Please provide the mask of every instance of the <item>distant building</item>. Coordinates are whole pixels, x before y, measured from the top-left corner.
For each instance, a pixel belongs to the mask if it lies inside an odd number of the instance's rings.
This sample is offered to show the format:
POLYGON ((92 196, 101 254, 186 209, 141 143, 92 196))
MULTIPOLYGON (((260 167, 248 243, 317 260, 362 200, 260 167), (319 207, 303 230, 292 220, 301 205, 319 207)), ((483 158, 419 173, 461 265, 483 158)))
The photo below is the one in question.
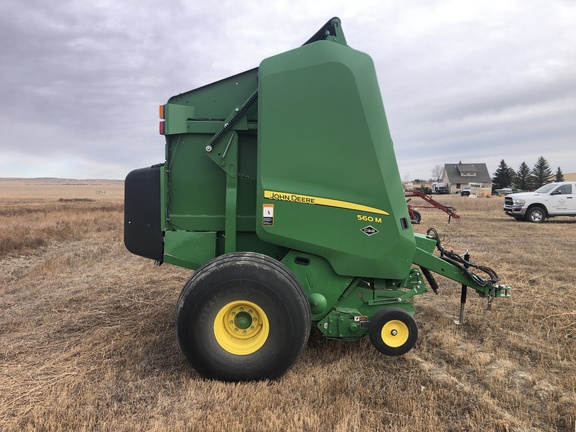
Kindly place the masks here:
POLYGON ((490 196, 492 189, 492 180, 487 167, 485 163, 464 163, 460 162, 457 164, 445 164, 442 182, 447 184, 450 193, 458 193, 465 187, 471 187, 471 193, 480 196, 490 196))

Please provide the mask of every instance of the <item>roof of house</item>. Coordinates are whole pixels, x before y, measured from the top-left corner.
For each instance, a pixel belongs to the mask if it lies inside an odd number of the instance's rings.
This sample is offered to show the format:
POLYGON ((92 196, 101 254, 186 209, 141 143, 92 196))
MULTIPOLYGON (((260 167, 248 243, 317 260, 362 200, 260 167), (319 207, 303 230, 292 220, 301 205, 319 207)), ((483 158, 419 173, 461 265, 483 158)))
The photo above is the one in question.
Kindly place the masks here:
POLYGON ((481 183, 492 183, 492 180, 485 163, 460 163, 456 164, 444 164, 444 171, 448 179, 448 183, 468 183, 472 182, 481 183), (466 175, 467 172, 470 175, 466 175))

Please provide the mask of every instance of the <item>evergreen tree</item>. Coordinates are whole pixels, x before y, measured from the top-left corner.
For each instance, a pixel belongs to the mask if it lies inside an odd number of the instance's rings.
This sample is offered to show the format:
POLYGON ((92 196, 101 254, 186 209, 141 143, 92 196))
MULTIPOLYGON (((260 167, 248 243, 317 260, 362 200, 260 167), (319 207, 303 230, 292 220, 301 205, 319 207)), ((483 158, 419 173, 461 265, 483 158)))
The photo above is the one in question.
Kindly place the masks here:
POLYGON ((557 169, 557 171, 555 177, 555 181, 558 182, 562 182, 564 181, 564 177, 562 172, 559 166, 557 169))
POLYGON ((542 155, 538 159, 531 172, 533 183, 533 187, 537 189, 538 188, 550 182, 553 177, 553 174, 546 159, 542 155))
POLYGON ((532 188, 530 173, 530 169, 526 163, 522 162, 515 176, 515 184, 517 188, 526 191, 531 190, 532 188))
POLYGON ((499 167, 494 173, 494 177, 492 179, 493 185, 493 189, 500 189, 505 188, 511 186, 514 178, 514 170, 507 166, 504 160, 501 160, 499 167))

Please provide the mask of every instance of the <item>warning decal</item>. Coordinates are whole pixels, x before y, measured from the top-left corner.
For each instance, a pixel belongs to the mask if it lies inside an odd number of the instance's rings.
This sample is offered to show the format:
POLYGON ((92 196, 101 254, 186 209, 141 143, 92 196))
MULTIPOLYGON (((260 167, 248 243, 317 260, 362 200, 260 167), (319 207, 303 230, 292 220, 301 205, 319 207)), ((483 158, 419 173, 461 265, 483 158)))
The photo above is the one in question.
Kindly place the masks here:
POLYGON ((263 204, 263 214, 262 225, 267 226, 273 226, 274 224, 274 204, 263 204))

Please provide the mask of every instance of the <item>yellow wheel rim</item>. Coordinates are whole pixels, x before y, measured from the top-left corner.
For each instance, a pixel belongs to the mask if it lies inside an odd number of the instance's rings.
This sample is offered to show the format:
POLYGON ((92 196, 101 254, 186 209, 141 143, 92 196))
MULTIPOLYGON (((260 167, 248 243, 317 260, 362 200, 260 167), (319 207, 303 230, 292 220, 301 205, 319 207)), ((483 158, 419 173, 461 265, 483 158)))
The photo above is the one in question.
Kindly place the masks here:
POLYGON ((231 302, 222 307, 215 318, 214 325, 214 334, 218 343, 223 349, 232 354, 239 355, 248 355, 254 353, 263 346, 267 339, 269 334, 269 322, 266 314, 257 304, 244 300, 240 300, 231 302))
POLYGON ((383 326, 381 332, 381 336, 382 340, 387 346, 395 348, 399 347, 403 345, 408 341, 410 332, 408 327, 403 321, 397 320, 390 320, 383 326))

